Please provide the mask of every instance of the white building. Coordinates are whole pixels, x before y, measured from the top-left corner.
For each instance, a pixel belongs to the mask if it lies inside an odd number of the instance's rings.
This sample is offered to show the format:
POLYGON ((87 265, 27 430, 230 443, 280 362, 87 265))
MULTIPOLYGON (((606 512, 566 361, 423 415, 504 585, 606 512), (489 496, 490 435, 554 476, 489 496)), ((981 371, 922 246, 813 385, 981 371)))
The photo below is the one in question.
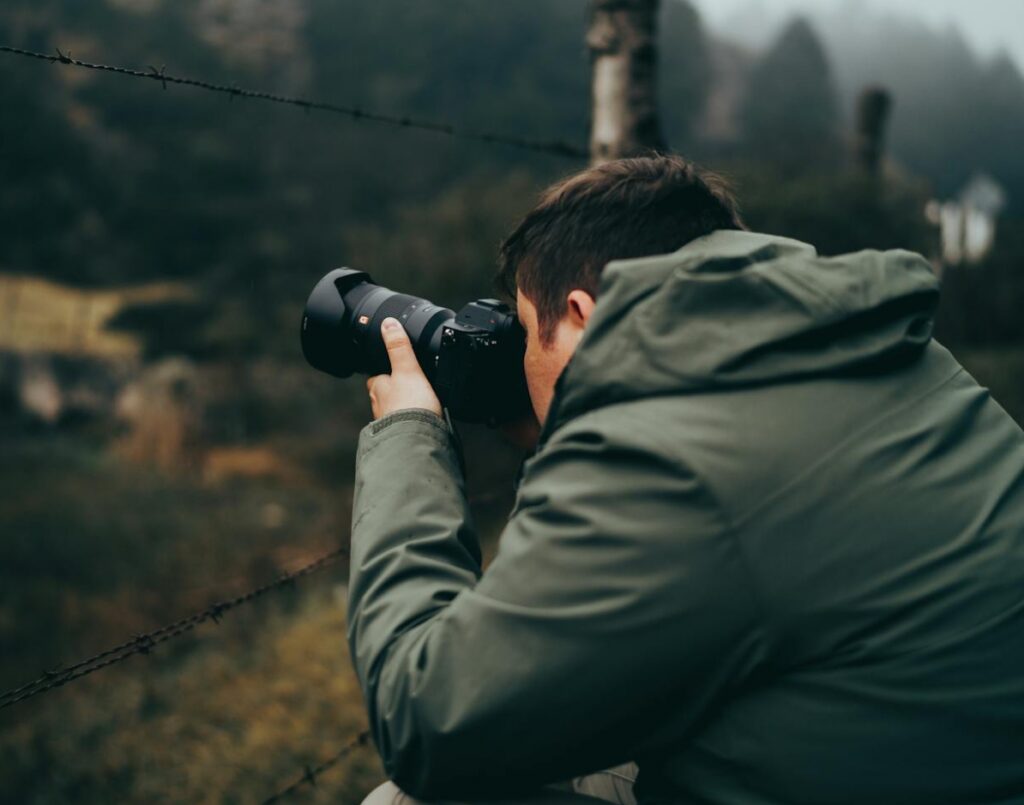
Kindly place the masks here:
POLYGON ((942 258, 945 265, 979 264, 991 251, 995 243, 998 216, 1005 207, 1007 200, 1005 190, 997 181, 987 174, 976 174, 960 193, 957 199, 944 202, 932 201, 928 206, 927 215, 929 220, 941 228, 942 258))

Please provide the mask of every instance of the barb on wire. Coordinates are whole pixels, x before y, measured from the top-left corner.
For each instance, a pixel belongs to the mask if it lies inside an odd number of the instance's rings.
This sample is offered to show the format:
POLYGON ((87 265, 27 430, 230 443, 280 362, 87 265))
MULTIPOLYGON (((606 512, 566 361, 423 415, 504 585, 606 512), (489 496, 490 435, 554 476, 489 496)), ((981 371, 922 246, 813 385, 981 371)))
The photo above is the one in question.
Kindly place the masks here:
POLYGON ((296 570, 282 575, 276 579, 236 597, 214 603, 200 611, 150 632, 134 636, 129 640, 69 666, 46 671, 35 679, 16 688, 0 693, 0 710, 59 687, 140 654, 150 654, 157 646, 186 634, 205 622, 219 623, 224 613, 260 598, 272 591, 294 585, 298 580, 330 565, 349 554, 349 549, 345 547, 335 550, 296 570))
POLYGON ((366 745, 370 737, 368 731, 364 731, 353 738, 332 756, 315 767, 305 766, 303 774, 291 783, 263 801, 262 805, 270 805, 282 801, 304 785, 316 786, 318 777, 338 763, 358 748, 366 745))
POLYGON ((456 127, 452 124, 403 116, 394 116, 365 110, 354 106, 281 95, 263 91, 244 89, 236 85, 227 85, 167 74, 165 67, 143 70, 82 61, 57 49, 54 55, 0 44, 0 52, 80 68, 157 81, 166 89, 168 84, 187 86, 228 95, 231 100, 237 97, 259 100, 298 107, 307 112, 313 110, 342 115, 356 121, 370 121, 392 126, 432 132, 460 139, 503 145, 568 158, 585 159, 589 156, 587 150, 567 142, 555 140, 541 140, 456 127))

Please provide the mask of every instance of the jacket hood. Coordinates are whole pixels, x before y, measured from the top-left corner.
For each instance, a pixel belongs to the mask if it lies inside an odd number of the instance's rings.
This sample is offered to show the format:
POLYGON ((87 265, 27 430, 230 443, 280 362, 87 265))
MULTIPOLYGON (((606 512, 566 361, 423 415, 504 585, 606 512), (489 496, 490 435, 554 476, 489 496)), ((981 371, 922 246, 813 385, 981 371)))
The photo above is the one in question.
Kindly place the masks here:
POLYGON ((741 231, 719 231, 692 242, 673 254, 610 263, 604 270, 596 308, 574 356, 559 379, 554 400, 543 432, 545 437, 569 419, 599 407, 655 395, 717 391, 855 370, 872 372, 918 356, 931 339, 939 293, 937 280, 924 257, 905 251, 869 251, 829 258, 819 257, 813 247, 795 240, 741 231))

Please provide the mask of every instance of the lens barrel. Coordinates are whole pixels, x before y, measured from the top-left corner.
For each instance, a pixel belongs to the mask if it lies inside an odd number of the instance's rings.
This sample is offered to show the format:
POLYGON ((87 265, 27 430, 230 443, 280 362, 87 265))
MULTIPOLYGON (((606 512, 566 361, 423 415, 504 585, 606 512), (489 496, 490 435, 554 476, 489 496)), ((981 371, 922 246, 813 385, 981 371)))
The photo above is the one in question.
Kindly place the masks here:
POLYGON ((408 333, 418 359, 428 379, 433 379, 436 369, 443 323, 455 320, 455 313, 419 297, 398 293, 374 284, 367 273, 342 267, 329 273, 319 281, 308 299, 301 326, 301 343, 306 360, 316 368, 343 379, 355 374, 376 375, 390 372, 390 364, 380 331, 383 320, 392 316, 400 321, 408 333))

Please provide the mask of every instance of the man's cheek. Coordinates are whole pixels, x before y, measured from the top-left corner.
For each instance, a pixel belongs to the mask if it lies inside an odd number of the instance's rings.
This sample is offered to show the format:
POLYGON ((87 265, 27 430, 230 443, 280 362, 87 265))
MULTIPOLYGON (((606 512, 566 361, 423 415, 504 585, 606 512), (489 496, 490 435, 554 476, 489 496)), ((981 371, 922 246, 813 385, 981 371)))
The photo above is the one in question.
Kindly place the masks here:
POLYGON ((524 357, 523 366, 526 378, 528 390, 535 407, 537 403, 541 398, 541 393, 544 381, 542 367, 542 363, 532 345, 528 344, 524 357))
POLYGON ((535 358, 531 346, 528 344, 523 357, 523 368, 527 383, 532 393, 535 380, 535 358))

